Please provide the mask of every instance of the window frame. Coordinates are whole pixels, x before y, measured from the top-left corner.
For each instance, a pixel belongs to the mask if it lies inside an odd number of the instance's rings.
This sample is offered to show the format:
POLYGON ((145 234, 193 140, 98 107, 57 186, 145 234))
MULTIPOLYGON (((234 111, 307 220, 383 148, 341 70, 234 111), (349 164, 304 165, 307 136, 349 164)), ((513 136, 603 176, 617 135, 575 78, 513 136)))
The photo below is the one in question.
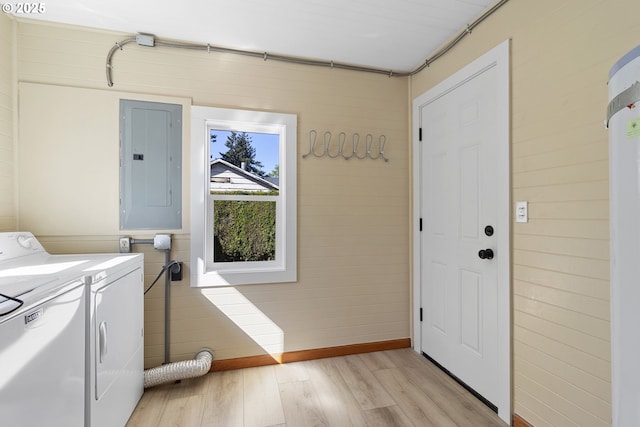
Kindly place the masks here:
MULTIPOLYGON (((290 114, 210 107, 192 106, 191 111, 191 287, 210 287, 252 284, 292 282, 297 281, 297 220, 296 216, 297 204, 296 165, 297 141, 297 115, 290 114), (273 197, 277 197, 276 206, 276 261, 258 261, 213 263, 213 208, 210 193, 209 129, 242 131, 252 133, 264 133, 279 134, 279 196, 249 196, 259 197, 261 201, 271 201, 273 197)), ((219 199, 240 200, 248 196, 240 196, 215 195, 219 199)))

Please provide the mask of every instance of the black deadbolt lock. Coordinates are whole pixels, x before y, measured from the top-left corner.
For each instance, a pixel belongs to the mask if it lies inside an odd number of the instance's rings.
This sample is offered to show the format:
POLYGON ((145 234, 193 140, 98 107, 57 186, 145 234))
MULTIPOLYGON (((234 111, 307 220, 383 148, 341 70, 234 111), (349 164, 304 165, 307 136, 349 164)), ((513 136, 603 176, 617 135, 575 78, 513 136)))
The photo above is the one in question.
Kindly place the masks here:
POLYGON ((491 225, 487 225, 484 230, 486 236, 492 236, 494 233, 494 229, 491 225))

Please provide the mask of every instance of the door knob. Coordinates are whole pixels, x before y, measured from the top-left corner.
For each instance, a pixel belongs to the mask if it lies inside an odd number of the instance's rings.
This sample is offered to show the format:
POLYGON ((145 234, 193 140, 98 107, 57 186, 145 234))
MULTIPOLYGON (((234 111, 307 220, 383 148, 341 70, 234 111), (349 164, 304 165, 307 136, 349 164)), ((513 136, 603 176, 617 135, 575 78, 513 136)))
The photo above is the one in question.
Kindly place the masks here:
POLYGON ((484 249, 479 251, 478 254, 479 258, 484 259, 493 259, 494 255, 494 253, 492 249, 488 248, 489 249, 484 249))

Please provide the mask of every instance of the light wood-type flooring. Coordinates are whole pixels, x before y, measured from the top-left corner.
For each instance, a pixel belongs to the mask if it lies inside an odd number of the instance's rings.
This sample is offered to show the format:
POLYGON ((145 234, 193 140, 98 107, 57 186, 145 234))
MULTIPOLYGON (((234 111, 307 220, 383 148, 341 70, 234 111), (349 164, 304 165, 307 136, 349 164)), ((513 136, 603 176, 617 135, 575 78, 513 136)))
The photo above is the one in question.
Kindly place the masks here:
POLYGON ((159 427, 182 426, 186 427, 211 426, 233 427, 274 426, 300 427, 309 426, 507 426, 493 412, 427 360, 410 349, 402 349, 211 373, 199 378, 184 380, 177 384, 168 384, 147 389, 128 423, 127 427, 142 426, 159 427))

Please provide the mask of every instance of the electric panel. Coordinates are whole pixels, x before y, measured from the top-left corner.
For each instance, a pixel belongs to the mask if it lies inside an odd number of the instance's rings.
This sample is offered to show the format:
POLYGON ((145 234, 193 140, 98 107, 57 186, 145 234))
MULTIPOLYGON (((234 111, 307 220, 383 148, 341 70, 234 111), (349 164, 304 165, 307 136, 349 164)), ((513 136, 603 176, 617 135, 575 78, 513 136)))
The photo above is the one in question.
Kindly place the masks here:
POLYGON ((150 229, 156 230, 169 229, 181 229, 182 222, 182 105, 121 99, 120 104, 120 229, 125 230, 150 229))

